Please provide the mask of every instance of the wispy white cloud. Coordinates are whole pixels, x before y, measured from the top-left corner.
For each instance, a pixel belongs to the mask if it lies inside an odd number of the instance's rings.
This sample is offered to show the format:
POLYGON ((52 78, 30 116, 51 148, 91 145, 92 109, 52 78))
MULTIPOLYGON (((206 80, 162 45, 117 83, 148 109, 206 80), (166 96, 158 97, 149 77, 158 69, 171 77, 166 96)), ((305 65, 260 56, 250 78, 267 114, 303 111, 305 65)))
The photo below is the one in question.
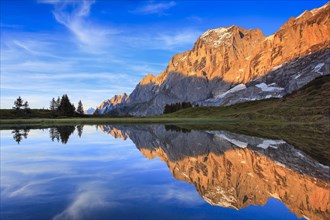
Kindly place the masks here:
MULTIPOLYGON (((121 200, 128 200, 126 201, 137 199, 135 200, 147 201, 154 200, 162 202, 160 203, 165 203, 169 201, 173 202, 174 201, 183 205, 189 207, 197 206, 205 203, 203 200, 192 186, 187 187, 184 191, 181 187, 186 183, 173 184, 169 183, 168 184, 154 185, 148 186, 148 188, 142 188, 136 189, 135 185, 130 185, 126 186, 127 191, 121 193, 121 200), (153 192, 152 194, 148 192, 153 192)), ((167 167, 163 170, 158 169, 158 172, 169 172, 167 167)), ((145 170, 152 169, 152 166, 147 169, 141 168, 145 170)), ((152 163, 149 160, 148 163, 152 163)))
POLYGON ((54 6, 53 15, 57 22, 63 25, 72 32, 78 41, 78 45, 86 52, 95 53, 100 53, 104 52, 102 49, 107 47, 105 46, 109 44, 109 35, 117 33, 117 31, 108 27, 101 26, 95 23, 91 22, 88 18, 90 14, 91 8, 95 1, 93 0, 87 0, 77 1, 73 0, 63 1, 52 1, 49 0, 40 2, 43 3, 51 4, 54 6))
POLYGON ((186 17, 187 20, 190 20, 196 22, 202 22, 204 19, 202 17, 196 16, 193 15, 193 16, 186 17))
POLYGON ((62 212, 53 217, 54 220, 63 219, 69 219, 71 220, 76 219, 80 219, 84 217, 92 210, 98 208, 111 207, 118 206, 120 203, 112 202, 108 201, 109 191, 107 188, 100 183, 96 182, 92 182, 83 185, 79 187, 77 194, 73 200, 69 207, 68 207, 62 212))
POLYGON ((143 64, 139 65, 132 65, 130 68, 135 71, 138 72, 139 72, 143 75, 145 75, 150 73, 157 74, 161 72, 164 68, 163 69, 159 68, 156 68, 147 64, 143 64))
POLYGON ((4 28, 15 29, 22 28, 22 26, 21 25, 9 24, 0 23, 0 28, 4 28))
MULTIPOLYGON (((58 176, 60 177, 37 180, 35 180, 29 181, 22 183, 26 185, 20 185, 16 183, 16 187, 13 187, 4 191, 6 197, 31 197, 38 196, 46 194, 45 190, 41 187, 40 186, 48 184, 56 180, 61 179, 61 176, 58 176)), ((45 173, 50 170, 49 169, 49 165, 39 169, 38 171, 41 172, 45 173)), ((66 173, 64 172, 59 171, 57 174, 62 175, 66 173)), ((61 166, 61 168, 66 168, 67 170, 67 167, 61 166)), ((32 172, 28 174, 37 174, 32 172)), ((71 172, 67 173, 66 174, 70 174, 70 173, 71 172)))
POLYGON ((200 32, 195 30, 184 30, 186 31, 182 31, 175 34, 167 34, 159 35, 158 38, 161 41, 168 47, 173 48, 171 47, 176 47, 176 46, 188 44, 193 45, 193 42, 195 42, 200 34, 200 32))
MULTIPOLYGON (((44 73, 35 73, 39 71, 33 71, 33 73, 24 75, 20 78, 23 80, 28 80, 26 81, 33 80, 64 80, 62 79, 71 80, 86 80, 90 79, 99 80, 111 80, 126 79, 131 76, 121 73, 109 72, 87 73, 89 72, 82 73, 78 72, 74 73, 64 73, 52 74, 52 75, 44 73)), ((27 65, 24 63, 22 64, 21 69, 22 70, 29 65, 33 65, 36 69, 39 65, 42 69, 43 65, 47 66, 47 63, 38 62, 36 63, 31 63, 27 65)), ((4 75, 2 79, 5 80, 16 80, 14 79, 8 75, 4 75)), ((58 64, 61 65, 65 65, 62 63, 58 64)), ((20 68, 16 69, 14 70, 20 70, 20 68)), ((9 69, 5 69, 3 70, 7 70, 9 69)), ((56 64, 53 65, 56 66, 56 64)), ((45 69, 42 70, 45 71, 45 69)))
POLYGON ((198 38, 201 35, 202 31, 195 29, 183 29, 181 30, 174 30, 171 32, 164 31, 164 30, 152 32, 141 33, 133 35, 124 36, 121 38, 122 44, 128 47, 138 48, 143 47, 144 49, 155 50, 155 49, 160 50, 165 50, 169 51, 170 50, 181 51, 190 48, 192 48, 193 44, 198 38))
POLYGON ((54 62, 49 63, 49 62, 40 61, 36 60, 38 61, 24 61, 18 64, 19 63, 13 64, 8 64, 1 69, 5 72, 17 72, 17 73, 21 71, 28 72, 45 72, 49 73, 51 72, 55 73, 60 72, 67 72, 72 70, 72 62, 68 61, 54 62))
POLYGON ((64 57, 58 56, 54 54, 54 52, 49 51, 45 51, 45 48, 50 47, 52 43, 49 41, 44 41, 38 40, 40 41, 32 40, 23 40, 25 41, 19 40, 15 40, 15 38, 12 42, 13 46, 17 46, 17 47, 22 49, 26 51, 27 53, 38 56, 49 57, 59 59, 65 59, 64 57))
POLYGON ((136 10, 131 11, 132 13, 139 14, 154 14, 165 15, 165 11, 171 8, 177 4, 173 1, 169 1, 171 2, 164 2, 156 3, 152 2, 144 5, 135 9, 136 10))
POLYGON ((61 2, 61 0, 38 0, 39 3, 50 4, 56 4, 61 2))

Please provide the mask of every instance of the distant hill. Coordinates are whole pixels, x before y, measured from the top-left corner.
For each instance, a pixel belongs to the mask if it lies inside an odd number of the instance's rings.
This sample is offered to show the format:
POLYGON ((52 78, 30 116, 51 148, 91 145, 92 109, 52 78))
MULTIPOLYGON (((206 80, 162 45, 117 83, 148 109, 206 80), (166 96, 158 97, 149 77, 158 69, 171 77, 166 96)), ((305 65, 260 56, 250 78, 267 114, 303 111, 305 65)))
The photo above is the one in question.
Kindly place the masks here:
POLYGON ((94 114, 95 110, 95 109, 91 107, 92 108, 87 109, 84 113, 90 115, 94 114))

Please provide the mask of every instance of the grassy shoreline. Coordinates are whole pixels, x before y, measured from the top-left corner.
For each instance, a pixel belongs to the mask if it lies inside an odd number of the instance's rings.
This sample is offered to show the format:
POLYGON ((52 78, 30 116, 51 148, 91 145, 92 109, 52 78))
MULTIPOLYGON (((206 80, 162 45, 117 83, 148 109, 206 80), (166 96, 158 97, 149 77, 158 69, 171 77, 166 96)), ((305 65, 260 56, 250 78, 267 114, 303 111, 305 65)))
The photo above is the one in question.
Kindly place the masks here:
MULTIPOLYGON (((196 122, 200 121, 207 122, 211 122, 215 119, 195 118, 178 118, 156 117, 144 117, 110 118, 112 117, 106 118, 93 117, 87 118, 81 118, 73 117, 71 118, 32 118, 10 119, 0 119, 0 125, 13 124, 67 124, 65 123, 72 124, 87 124, 120 123, 126 124, 133 123, 168 123, 184 121, 187 122, 196 122)), ((218 119, 217 122, 226 121, 237 121, 235 120, 218 119)))
POLYGON ((119 118, 57 118, 49 119, 51 118, 34 118, 28 119, 24 118, 20 119, 0 119, 0 128, 8 127, 18 125, 75 125, 79 124, 84 125, 107 124, 217 124, 221 123, 242 124, 251 124, 280 125, 328 125, 328 121, 313 121, 309 122, 303 121, 287 121, 279 119, 280 120, 255 120, 253 119, 245 120, 241 118, 231 118, 227 117, 221 118, 209 118, 203 117, 197 118, 193 118, 185 117, 187 118, 173 117, 141 117, 119 118))

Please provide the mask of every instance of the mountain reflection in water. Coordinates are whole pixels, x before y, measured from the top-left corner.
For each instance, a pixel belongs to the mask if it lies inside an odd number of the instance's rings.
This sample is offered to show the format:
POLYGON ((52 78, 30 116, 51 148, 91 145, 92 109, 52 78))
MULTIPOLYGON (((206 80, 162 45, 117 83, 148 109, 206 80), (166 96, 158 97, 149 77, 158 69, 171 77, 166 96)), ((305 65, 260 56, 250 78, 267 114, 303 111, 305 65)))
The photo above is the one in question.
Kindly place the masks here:
POLYGON ((280 200, 294 213, 300 218, 305 217, 312 219, 330 219, 330 202, 329 167, 321 164, 284 141, 280 140, 272 140, 233 133, 225 131, 194 131, 175 129, 176 127, 157 125, 149 126, 99 126, 103 132, 124 140, 131 139, 142 154, 149 159, 157 157, 166 163, 172 174, 177 179, 194 184, 199 194, 211 205, 240 209, 252 205, 264 205, 271 198, 276 198, 280 200))
MULTIPOLYGON (((181 128, 172 125, 126 126, 117 125, 113 126, 107 125, 95 126, 105 133, 124 140, 131 139, 138 150, 148 159, 158 158, 167 164, 170 171, 175 178, 194 185, 198 193, 211 205, 239 209, 253 205, 265 205, 270 198, 275 198, 281 201, 299 218, 320 219, 330 219, 330 201, 329 167, 321 164, 293 146, 282 140, 274 140, 238 134, 226 131, 200 131, 181 128)), ((76 126, 60 126, 48 128, 50 140, 67 144, 71 135, 76 131, 80 138, 83 134, 83 125, 76 126)), ((11 134, 18 144, 27 138, 31 128, 25 127, 20 129, 14 129, 11 134)))

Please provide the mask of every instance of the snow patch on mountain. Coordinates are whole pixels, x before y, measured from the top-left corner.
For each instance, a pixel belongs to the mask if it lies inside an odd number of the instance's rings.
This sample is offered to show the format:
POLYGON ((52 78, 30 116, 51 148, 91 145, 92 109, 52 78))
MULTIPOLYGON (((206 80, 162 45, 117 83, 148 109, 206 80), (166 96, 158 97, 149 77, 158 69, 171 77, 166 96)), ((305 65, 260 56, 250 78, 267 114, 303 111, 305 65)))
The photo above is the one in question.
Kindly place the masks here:
POLYGON ((238 147, 242 148, 246 148, 248 145, 248 143, 238 140, 227 137, 224 133, 220 133, 208 132, 213 134, 214 134, 214 135, 231 143, 238 147))
POLYGON ((277 87, 273 86, 277 84, 273 83, 268 85, 264 83, 259 83, 261 84, 257 84, 256 87, 257 87, 263 91, 266 92, 280 91, 284 89, 285 88, 277 87))
POLYGON ((323 75, 323 72, 319 70, 326 64, 324 63, 320 63, 316 65, 314 69, 314 71, 320 74, 321 75, 323 75))
POLYGON ((269 41, 267 40, 272 41, 274 38, 274 34, 272 35, 270 35, 266 37, 264 41, 269 41))
POLYGON ((316 8, 312 10, 311 9, 311 13, 313 14, 313 17, 315 15, 324 9, 329 5, 327 4, 324 5, 324 6, 317 8, 316 8))
POLYGON ((302 17, 310 11, 305 10, 304 12, 297 17, 295 18, 298 19, 302 17))
POLYGON ((215 97, 217 99, 223 98, 225 96, 230 93, 233 93, 247 88, 246 87, 244 84, 239 84, 234 87, 230 89, 224 93, 215 97))
POLYGON ((282 67, 284 65, 282 64, 277 66, 276 66, 272 68, 272 71, 274 71, 282 67))
POLYGON ((232 32, 231 34, 230 29, 234 26, 229 26, 231 27, 222 28, 224 27, 220 28, 212 29, 205 32, 200 38, 205 41, 207 40, 209 35, 213 33, 216 33, 218 38, 214 40, 213 41, 213 45, 214 47, 218 47, 224 43, 225 43, 225 40, 230 38, 232 36, 232 32))
POLYGON ((257 147, 259 147, 265 149, 269 148, 269 147, 277 149, 278 148, 277 144, 278 145, 286 143, 285 141, 281 140, 264 140, 262 143, 257 145, 257 147))
POLYGON ((301 75, 302 74, 299 74, 295 76, 294 79, 298 79, 301 75))

